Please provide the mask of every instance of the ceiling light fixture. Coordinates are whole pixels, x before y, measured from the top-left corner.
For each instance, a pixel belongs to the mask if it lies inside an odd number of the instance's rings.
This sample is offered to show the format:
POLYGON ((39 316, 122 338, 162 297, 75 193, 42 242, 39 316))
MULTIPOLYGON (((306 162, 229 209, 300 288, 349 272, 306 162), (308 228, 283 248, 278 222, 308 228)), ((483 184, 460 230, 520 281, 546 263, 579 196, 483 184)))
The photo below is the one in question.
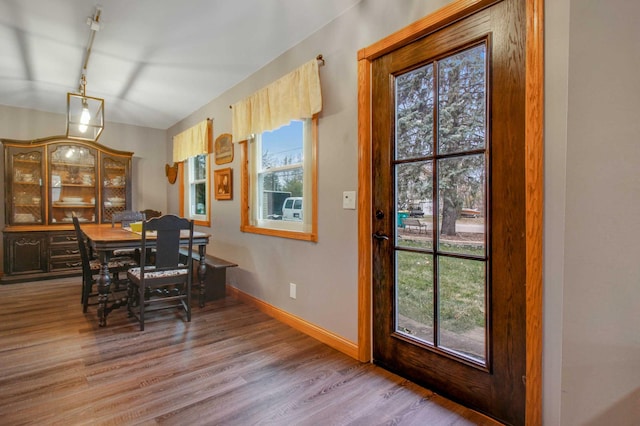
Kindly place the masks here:
POLYGON ((97 7, 94 18, 88 18, 87 23, 91 30, 82 69, 79 90, 80 93, 67 93, 67 129, 66 134, 67 138, 71 139, 91 141, 96 141, 100 136, 104 128, 104 99, 92 97, 86 95, 86 77, 87 67, 95 35, 100 28, 99 20, 101 12, 101 8, 97 7))

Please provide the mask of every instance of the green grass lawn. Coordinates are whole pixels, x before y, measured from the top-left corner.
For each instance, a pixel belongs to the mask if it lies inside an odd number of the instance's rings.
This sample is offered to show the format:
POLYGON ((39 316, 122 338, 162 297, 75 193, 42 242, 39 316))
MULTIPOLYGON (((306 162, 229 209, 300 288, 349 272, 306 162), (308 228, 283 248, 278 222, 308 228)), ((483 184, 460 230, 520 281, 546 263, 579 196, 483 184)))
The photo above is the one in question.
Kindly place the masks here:
MULTIPOLYGON (((463 333, 474 328, 485 326, 485 265, 483 261, 440 256, 438 288, 439 302, 438 310, 441 329, 457 333, 463 333)), ((434 287, 433 283, 434 259, 433 254, 407 252, 399 251, 397 257, 397 301, 399 314, 432 328, 434 311, 434 287)), ((462 249, 451 248, 460 253, 483 255, 482 248, 470 248, 466 246, 462 249)))

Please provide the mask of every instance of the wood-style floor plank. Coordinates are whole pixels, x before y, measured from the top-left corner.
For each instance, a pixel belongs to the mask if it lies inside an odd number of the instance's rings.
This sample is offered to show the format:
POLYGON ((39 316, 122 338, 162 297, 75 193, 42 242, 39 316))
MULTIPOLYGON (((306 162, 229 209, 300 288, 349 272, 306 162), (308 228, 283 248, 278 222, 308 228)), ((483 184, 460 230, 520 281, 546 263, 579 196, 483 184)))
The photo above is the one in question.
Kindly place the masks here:
POLYGON ((187 323, 179 313, 164 311, 149 315, 144 332, 138 331, 138 325, 121 309, 110 314, 107 328, 99 328, 94 306, 84 315, 80 302, 80 277, 0 286, 0 425, 155 425, 391 425, 497 425, 493 420, 458 405, 374 365, 360 363, 230 297, 207 304, 205 308, 193 307, 192 323, 187 323))

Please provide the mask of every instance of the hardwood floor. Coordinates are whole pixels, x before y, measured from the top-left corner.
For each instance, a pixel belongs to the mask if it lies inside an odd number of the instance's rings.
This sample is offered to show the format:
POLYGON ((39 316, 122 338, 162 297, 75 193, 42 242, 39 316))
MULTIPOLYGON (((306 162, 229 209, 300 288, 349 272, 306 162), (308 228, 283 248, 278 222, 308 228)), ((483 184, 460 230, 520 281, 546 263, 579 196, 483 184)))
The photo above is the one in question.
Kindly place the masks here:
POLYGON ((95 306, 83 315, 80 302, 80 277, 0 286, 0 425, 36 424, 40 425, 113 424, 242 425, 268 424, 273 425, 497 425, 493 420, 458 405, 374 365, 360 363, 232 298, 207 303, 205 308, 194 307, 192 322, 187 323, 169 310, 150 315, 144 332, 139 332, 137 324, 128 318, 124 309, 111 312, 106 328, 98 328, 95 306))

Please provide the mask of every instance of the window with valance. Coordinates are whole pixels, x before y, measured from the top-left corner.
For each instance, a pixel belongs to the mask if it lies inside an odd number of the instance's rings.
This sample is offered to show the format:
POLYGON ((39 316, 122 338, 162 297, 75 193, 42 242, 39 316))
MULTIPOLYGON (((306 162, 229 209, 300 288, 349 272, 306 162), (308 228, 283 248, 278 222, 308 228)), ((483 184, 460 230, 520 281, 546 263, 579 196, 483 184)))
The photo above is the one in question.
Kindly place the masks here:
POLYGON ((210 226, 210 178, 209 155, 212 151, 212 120, 205 120, 173 137, 173 161, 179 164, 180 198, 180 215, 194 220, 197 225, 210 226))
POLYGON ((241 227, 242 231, 317 242, 317 138, 318 114, 322 108, 322 102, 318 60, 312 60, 248 97, 233 105, 233 130, 234 140, 242 141, 242 150, 244 157, 242 175, 242 190, 241 227), (301 205, 301 208, 290 209, 286 206, 301 205))

